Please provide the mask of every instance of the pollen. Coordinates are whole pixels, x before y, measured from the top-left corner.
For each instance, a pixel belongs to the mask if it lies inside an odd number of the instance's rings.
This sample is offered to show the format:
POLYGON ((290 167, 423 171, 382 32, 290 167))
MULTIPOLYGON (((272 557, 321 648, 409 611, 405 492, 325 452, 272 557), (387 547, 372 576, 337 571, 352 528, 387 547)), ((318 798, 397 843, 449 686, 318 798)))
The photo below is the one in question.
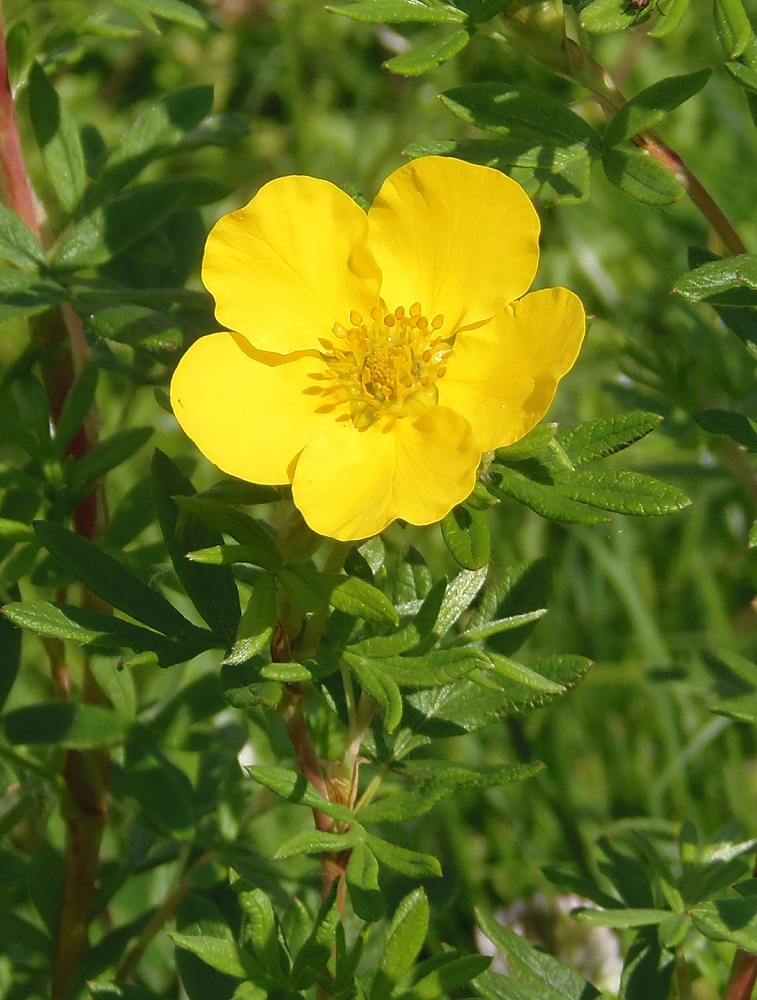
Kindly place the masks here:
POLYGON ((382 418, 398 419, 417 413, 438 401, 437 381, 444 377, 447 362, 452 352, 453 336, 443 334, 444 317, 440 314, 430 318, 424 314, 420 302, 415 302, 407 310, 403 305, 389 311, 382 301, 370 310, 370 318, 366 321, 358 310, 350 310, 349 326, 336 321, 332 328, 333 340, 321 339, 322 355, 327 367, 325 380, 318 390, 333 404, 346 406, 348 416, 358 429, 364 429, 382 418))

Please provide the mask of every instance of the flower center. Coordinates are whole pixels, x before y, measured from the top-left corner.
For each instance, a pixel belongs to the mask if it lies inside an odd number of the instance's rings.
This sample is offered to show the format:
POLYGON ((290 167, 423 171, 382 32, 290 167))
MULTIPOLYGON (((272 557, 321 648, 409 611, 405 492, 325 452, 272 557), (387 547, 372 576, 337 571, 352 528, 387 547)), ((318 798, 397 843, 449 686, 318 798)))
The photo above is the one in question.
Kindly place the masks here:
POLYGON ((350 312, 348 328, 337 322, 333 327, 333 340, 321 340, 323 358, 327 365, 327 372, 319 378, 325 383, 321 391, 331 397, 329 407, 340 403, 348 405, 343 419, 351 419, 358 429, 364 429, 382 417, 403 418, 437 402, 437 381, 444 376, 446 363, 452 351, 452 343, 440 334, 445 319, 440 314, 429 320, 422 312, 420 303, 414 303, 408 311, 400 305, 391 313, 381 304, 374 307, 367 322, 356 309, 350 312))

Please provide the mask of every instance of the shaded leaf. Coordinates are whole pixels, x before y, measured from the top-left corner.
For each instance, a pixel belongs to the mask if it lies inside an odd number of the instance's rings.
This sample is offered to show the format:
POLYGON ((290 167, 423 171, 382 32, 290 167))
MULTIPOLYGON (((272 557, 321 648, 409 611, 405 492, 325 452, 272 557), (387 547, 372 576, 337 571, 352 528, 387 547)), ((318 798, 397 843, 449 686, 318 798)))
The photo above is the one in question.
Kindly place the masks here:
POLYGON ((326 6, 328 11, 346 16, 355 20, 370 23, 459 23, 465 20, 465 12, 446 4, 427 4, 418 0, 357 0, 351 3, 326 6))
POLYGON ((673 110, 699 92, 707 83, 712 73, 710 67, 690 74, 666 78, 641 91, 619 109, 609 124, 604 136, 604 144, 607 149, 648 129, 652 129, 673 110))
POLYGON ((658 206, 670 204, 683 198, 685 194, 684 188, 671 172, 648 153, 636 149, 630 150, 613 148, 606 151, 602 157, 602 164, 606 175, 611 182, 621 190, 643 204, 658 206))
POLYGON ((540 145, 547 139, 557 140, 564 145, 580 144, 600 151, 602 145, 600 137, 590 125, 559 101, 539 91, 497 83, 480 83, 458 87, 441 94, 441 100, 452 113, 469 124, 485 129, 529 139, 540 145))
POLYGON ((119 742, 125 737, 132 723, 113 710, 99 706, 81 703, 43 702, 13 710, 0 717, 0 724, 7 740, 12 744, 24 744, 29 745, 52 744, 71 749, 88 749, 98 747, 108 743, 119 742))

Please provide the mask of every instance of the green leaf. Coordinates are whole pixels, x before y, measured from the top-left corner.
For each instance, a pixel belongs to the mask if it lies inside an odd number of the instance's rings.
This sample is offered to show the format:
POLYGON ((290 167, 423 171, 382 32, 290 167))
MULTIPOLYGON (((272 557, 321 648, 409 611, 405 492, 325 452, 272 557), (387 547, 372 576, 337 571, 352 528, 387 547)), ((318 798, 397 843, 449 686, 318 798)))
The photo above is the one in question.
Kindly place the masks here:
POLYGON ((718 941, 725 940, 748 952, 757 953, 757 897, 751 896, 743 898, 700 902, 691 907, 689 911, 695 927, 706 937, 718 941))
POLYGON ((199 11, 181 0, 113 0, 122 8, 137 15, 141 13, 157 17, 188 27, 204 30, 208 25, 206 20, 199 11))
POLYGON ((386 899, 379 886, 378 877, 379 866, 374 853, 362 842, 358 842, 353 849, 346 870, 346 881, 353 909, 361 919, 370 922, 381 919, 386 914, 386 899))
POLYGON ((441 523, 442 536, 448 549, 458 565, 465 569, 475 570, 487 565, 491 551, 491 540, 486 513, 461 503, 451 510, 443 519, 441 523))
POLYGON ((700 91, 708 81, 712 73, 710 67, 690 74, 666 78, 641 91, 621 107, 609 124, 604 136, 605 149, 609 149, 621 142, 646 130, 652 129, 672 111, 700 91))
POLYGON ((280 681, 287 684, 309 681, 312 681, 312 673, 304 664, 295 661, 291 662, 275 662, 262 666, 260 670, 261 677, 270 680, 280 681))
POLYGON ((193 805, 194 791, 188 776, 158 751, 130 742, 126 748, 124 769, 130 793, 136 801, 144 817, 161 832, 179 840, 189 838, 193 835, 197 819, 193 805))
POLYGON ((742 63, 738 62, 726 62, 724 67, 733 80, 741 87, 748 92, 757 95, 757 71, 742 63))
POLYGON ((394 988, 411 969, 424 943, 429 925, 429 905, 425 892, 418 887, 401 901, 388 928, 384 949, 376 971, 369 996, 369 1000, 388 1000, 394 988))
POLYGON ((698 267, 679 278, 672 290, 690 301, 705 302, 716 305, 732 306, 736 307, 757 305, 757 296, 750 294, 757 290, 757 254, 744 254, 712 261, 698 267))
POLYGON ((109 437, 99 442, 80 459, 66 466, 66 482, 72 494, 76 495, 90 483, 125 462, 150 439, 154 430, 149 427, 134 427, 121 431, 117 431, 109 437))
POLYGON ((179 140, 192 129, 199 125, 212 109, 213 99, 213 86, 196 85, 186 87, 163 96, 134 122, 113 149, 98 179, 96 191, 98 199, 105 193, 117 191, 137 176, 148 164, 172 151, 179 140))
POLYGON ((749 451, 757 451, 757 422, 753 421, 743 414, 734 411, 721 409, 709 409, 694 415, 694 419, 702 428, 710 433, 726 436, 749 451))
POLYGON ((735 59, 743 53, 750 41, 752 34, 750 21, 741 0, 714 0, 713 9, 716 30, 725 54, 728 59, 735 59))
POLYGON ((468 30, 462 28, 440 41, 436 39, 425 45, 419 46, 407 53, 395 56, 383 63, 384 67, 397 74, 407 76, 417 76, 434 69, 455 56, 467 45, 471 37, 468 30))
POLYGON ((690 506, 691 500, 676 487, 640 473, 625 471, 577 471, 561 473, 554 478, 555 488, 563 495, 574 501, 588 504, 618 513, 642 516, 658 516, 673 513, 690 506))
POLYGON ((580 143, 564 144, 515 135, 506 135, 496 139, 426 140, 410 144, 405 150, 405 154, 414 157, 433 155, 447 155, 500 170, 518 182, 530 197, 545 205, 554 204, 577 204, 589 198, 591 157, 586 145, 580 143))
POLYGON ((517 662, 506 656, 489 651, 488 655, 494 671, 499 677, 514 682, 521 687, 531 688, 535 691, 557 696, 566 693, 563 685, 555 683, 537 672, 517 662))
POLYGON ((399 724, 402 716, 403 706, 402 696, 395 681, 386 673, 375 662, 362 657, 353 655, 346 662, 362 688, 384 710, 384 728, 390 733, 394 731, 399 724))
POLYGON ((580 15, 580 22, 583 29, 594 34, 605 34, 622 30, 648 19, 652 13, 651 4, 645 8, 634 7, 629 0, 594 0, 581 8, 580 15))
POLYGON ((249 890, 241 887, 248 885, 240 880, 231 885, 237 893, 240 903, 248 918, 247 934, 256 957, 266 971, 275 978, 281 977, 287 964, 287 957, 279 941, 279 927, 277 918, 270 901, 263 891, 257 888, 249 890))
POLYGON ((144 583, 122 564, 89 540, 53 522, 37 521, 33 524, 40 541, 63 567, 105 601, 133 618, 166 635, 188 638, 194 638, 199 630, 186 619, 161 594, 144 583))
POLYGON ((222 938, 216 938, 205 935, 193 935, 176 932, 169 932, 170 936, 179 948, 185 949, 198 957, 207 964, 218 971, 239 979, 257 978, 263 973, 255 959, 232 941, 222 938))
POLYGON ((31 269, 35 271, 46 265, 47 258, 44 249, 35 235, 14 211, 0 205, 0 257, 21 268, 31 269))
POLYGON ((224 664, 244 663, 260 652, 270 644, 276 617, 276 590, 275 579, 271 574, 263 573, 253 581, 247 606, 240 620, 235 641, 230 651, 223 661, 224 664))
POLYGON ((312 928, 306 940, 296 954, 292 965, 291 980, 294 989, 306 989, 313 985, 319 977, 319 971, 325 967, 335 948, 337 928, 341 927, 341 916, 336 903, 337 886, 333 885, 331 891, 320 907, 312 928))
POLYGON ((418 0, 358 0, 347 4, 331 5, 325 7, 328 11, 348 17, 358 21, 369 23, 459 23, 465 20, 465 12, 446 4, 427 4, 418 0))
POLYGON ((576 972, 545 951, 537 947, 525 937, 502 925, 491 916, 476 909, 476 920, 482 931, 502 954, 507 958, 512 977, 523 990, 511 993, 505 988, 512 979, 487 971, 477 979, 476 986, 488 1000, 514 1000, 533 996, 543 1000, 592 1000, 600 995, 599 991, 576 972))
POLYGON ((363 670, 367 666, 384 674, 401 687, 422 688, 440 686, 452 682, 476 669, 489 667, 489 662, 485 655, 476 649, 468 648, 452 648, 441 650, 434 650, 421 657, 398 656, 369 661, 345 650, 343 656, 350 669, 355 669, 357 660, 363 660, 359 665, 363 670))
POLYGON ((69 294, 67 290, 52 280, 22 271, 13 267, 0 265, 0 323, 18 317, 31 315, 45 310, 68 300, 69 294))
POLYGON ((41 154, 47 177, 62 207, 70 214, 74 211, 83 197, 87 182, 84 154, 75 120, 62 105, 54 88, 41 66, 36 61, 30 70, 28 88, 30 116, 35 138, 41 154))
POLYGON ((85 703, 65 702, 42 702, 13 710, 0 717, 0 723, 5 737, 9 743, 30 745, 53 744, 70 749, 88 749, 123 740, 131 725, 130 721, 111 709, 85 703))
POLYGON ((644 437, 659 426, 663 418, 659 414, 645 411, 633 411, 628 413, 607 418, 602 417, 580 424, 557 435, 556 440, 575 467, 599 460, 624 449, 644 437))
POLYGON ((657 8, 661 15, 654 26, 648 33, 649 37, 657 39, 662 39, 676 30, 680 25, 690 5, 690 0, 659 0, 657 8))
POLYGON ((619 908, 615 910, 600 910, 587 907, 579 908, 572 911, 571 916, 580 923, 592 927, 604 926, 616 928, 634 928, 646 926, 657 925, 671 917, 671 911, 648 908, 619 908))
POLYGON ((632 150, 613 148, 606 151, 601 158, 605 173, 611 183, 627 194, 643 204, 658 206, 670 204, 683 198, 685 194, 684 188, 671 172, 648 153, 636 149, 632 150))
POLYGON ((29 601, 8 604, 3 607, 2 612, 10 621, 37 634, 96 647, 117 648, 125 647, 138 650, 150 650, 165 644, 165 636, 115 617, 77 606, 40 601, 29 601))
POLYGON ((458 87, 441 94, 441 100, 452 113, 467 123, 485 129, 531 140, 540 145, 550 139, 569 146, 576 143, 599 151, 603 147, 599 134, 579 116, 557 100, 538 91, 496 83, 480 83, 458 87))
POLYGON ((193 485, 168 456, 156 448, 152 463, 153 492, 160 525, 176 574, 199 612, 211 628, 229 645, 233 642, 241 612, 237 589, 231 569, 222 567, 208 567, 192 563, 184 557, 187 552, 220 543, 221 537, 191 517, 187 519, 179 510, 176 497, 192 497, 195 493, 193 485))
POLYGON ((280 860, 304 854, 308 855, 324 853, 331 853, 338 854, 353 847, 358 840, 358 832, 353 828, 345 833, 339 834, 325 832, 317 830, 309 830, 295 835, 280 845, 273 856, 273 860, 280 860))
POLYGON ((454 641, 455 645, 479 643, 483 640, 507 631, 518 629, 536 622, 547 613, 547 608, 541 608, 533 611, 498 619, 467 629, 454 641))
POLYGON ((485 583, 487 576, 487 568, 483 567, 475 571, 462 570, 445 588, 436 620, 433 624, 433 633, 440 638, 444 636, 460 617, 463 613, 467 611, 485 583))
POLYGON ((596 524, 612 520, 606 514, 566 498, 553 486, 534 481, 516 470, 497 464, 489 468, 496 474, 496 481, 487 482, 487 487, 495 496, 510 497, 527 506, 543 517, 556 521, 579 524, 596 524))
POLYGON ((404 996, 409 1000, 431 1000, 454 991, 469 983, 487 968, 491 960, 487 955, 468 955, 462 956, 453 950, 427 959, 413 970, 410 986, 404 996))
POLYGON ((221 500, 194 495, 177 497, 177 502, 181 511, 192 515, 214 532, 221 532, 232 537, 244 547, 248 554, 242 561, 249 561, 268 570, 274 570, 281 566, 282 558, 272 537, 261 524, 247 514, 232 507, 221 500))
POLYGON ((59 459, 63 458, 69 445, 84 422, 94 400, 98 379, 98 368, 92 364, 88 364, 76 377, 72 386, 65 399, 61 414, 56 424, 54 441, 55 453, 59 459))
POLYGON ((386 625, 396 625, 399 620, 398 613, 387 597, 382 592, 359 578, 340 575, 321 573, 309 567, 293 564, 278 571, 278 575, 282 583, 295 599, 298 593, 305 602, 315 599, 317 604, 325 603, 344 613, 373 622, 386 625))
POLYGON ((367 845, 372 851, 380 863, 406 877, 417 879, 422 879, 430 877, 441 877, 442 871, 440 863, 436 857, 407 849, 388 842, 372 835, 368 835, 366 839, 367 845))
POLYGON ((133 187, 105 201, 77 223, 62 239, 51 261, 51 269, 55 272, 64 273, 100 266, 122 253, 139 240, 154 230, 180 206, 185 196, 185 189, 181 180, 165 179, 133 187))
POLYGON ((284 768, 266 765, 250 765, 245 768, 254 780, 287 801, 318 810, 342 822, 354 823, 355 818, 352 810, 341 804, 332 802, 319 793, 301 774, 284 768))

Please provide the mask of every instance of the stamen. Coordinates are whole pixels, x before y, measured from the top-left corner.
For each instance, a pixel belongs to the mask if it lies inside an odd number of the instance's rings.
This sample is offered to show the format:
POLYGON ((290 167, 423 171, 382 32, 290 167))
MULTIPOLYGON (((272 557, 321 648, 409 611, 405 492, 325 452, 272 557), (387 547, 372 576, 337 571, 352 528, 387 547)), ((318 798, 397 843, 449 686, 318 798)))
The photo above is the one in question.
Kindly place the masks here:
POLYGON ((436 402, 436 382, 446 373, 446 363, 452 351, 452 334, 446 339, 440 334, 445 319, 440 313, 431 319, 423 313, 421 303, 416 301, 407 309, 401 305, 389 311, 382 300, 370 309, 368 322, 364 322, 362 313, 353 308, 349 315, 350 327, 346 329, 340 322, 335 322, 332 328, 335 343, 326 338, 320 339, 325 370, 314 381, 320 382, 312 390, 323 395, 327 405, 318 409, 321 413, 335 407, 344 408, 336 419, 349 419, 358 430, 363 430, 380 420, 382 431, 386 431, 395 420, 419 413, 436 402))

